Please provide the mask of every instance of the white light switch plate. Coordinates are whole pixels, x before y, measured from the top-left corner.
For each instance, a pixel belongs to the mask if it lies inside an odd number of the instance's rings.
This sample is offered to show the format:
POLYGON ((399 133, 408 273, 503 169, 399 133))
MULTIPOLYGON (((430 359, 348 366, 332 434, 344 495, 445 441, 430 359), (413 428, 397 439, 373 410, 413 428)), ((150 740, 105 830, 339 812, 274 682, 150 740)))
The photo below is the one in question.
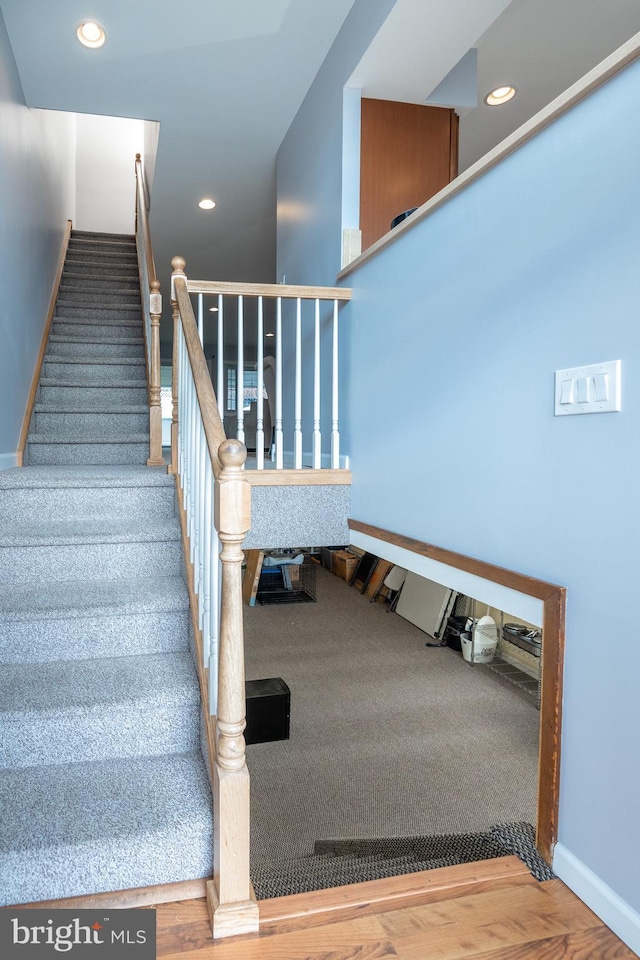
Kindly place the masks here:
POLYGON ((616 360, 598 364, 555 371, 555 415, 560 416, 621 411, 621 360, 616 360))

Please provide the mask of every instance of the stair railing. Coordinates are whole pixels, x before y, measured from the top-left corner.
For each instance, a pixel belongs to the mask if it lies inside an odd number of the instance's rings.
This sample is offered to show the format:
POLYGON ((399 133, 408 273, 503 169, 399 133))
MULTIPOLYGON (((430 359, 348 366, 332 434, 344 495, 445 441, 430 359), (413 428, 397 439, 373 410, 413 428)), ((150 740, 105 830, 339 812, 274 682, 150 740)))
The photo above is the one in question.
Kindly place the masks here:
POLYGON ((196 641, 212 770, 214 805, 214 875, 206 890, 214 939, 258 930, 258 910, 249 875, 249 839, 250 831, 249 776, 245 758, 245 686, 242 596, 242 543, 250 526, 250 488, 243 470, 247 450, 240 440, 226 438, 188 291, 184 259, 176 256, 172 261, 171 295, 174 327, 172 448, 172 470, 177 475, 183 526, 189 539, 191 592, 197 611, 196 641))
POLYGON ((156 273, 151 242, 148 213, 148 191, 140 154, 136 154, 135 168, 136 174, 136 242, 141 290, 141 297, 144 317, 145 349, 147 372, 148 398, 150 415, 150 450, 147 465, 163 465, 162 442, 161 385, 160 360, 160 324, 162 309, 160 286, 156 273))
POLYGON ((339 402, 339 305, 351 299, 351 289, 273 284, 231 283, 188 279, 187 284, 188 293, 197 295, 199 327, 202 335, 204 318, 211 310, 217 314, 216 384, 219 414, 222 420, 225 415, 225 401, 235 406, 235 433, 238 439, 255 443, 257 469, 264 469, 265 429, 264 393, 266 388, 270 406, 273 410, 273 444, 268 436, 266 446, 272 449, 273 466, 278 470, 289 466, 298 470, 304 467, 337 469, 346 465, 340 453, 339 402), (330 381, 331 387, 330 410, 331 421, 330 442, 323 438, 321 430, 321 336, 323 327, 329 327, 331 332, 330 381), (255 323, 256 360, 256 385, 250 389, 256 404, 256 431, 248 431, 245 417, 245 370, 255 362, 248 363, 244 347, 246 330, 255 323), (313 382, 309 392, 310 436, 303 437, 303 353, 309 355, 313 382), (225 355, 225 334, 235 334, 237 348, 227 362, 225 355), (291 451, 285 451, 285 412, 294 430, 289 436, 291 451), (234 398, 229 397, 225 377, 234 372, 234 398), (269 343, 274 344, 275 357, 264 356, 269 343), (214 305, 205 310, 204 297, 211 297, 214 305), (283 385, 291 385, 286 397, 283 390, 283 385), (286 340, 288 355, 282 348, 286 340))

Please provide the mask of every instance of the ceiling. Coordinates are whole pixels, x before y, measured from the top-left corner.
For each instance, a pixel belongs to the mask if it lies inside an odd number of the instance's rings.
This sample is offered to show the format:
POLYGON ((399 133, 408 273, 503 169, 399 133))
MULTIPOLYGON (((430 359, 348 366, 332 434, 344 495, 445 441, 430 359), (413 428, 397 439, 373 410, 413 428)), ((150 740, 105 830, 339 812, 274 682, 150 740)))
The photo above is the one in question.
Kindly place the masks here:
MULTIPOLYGON (((28 106, 160 121, 160 138, 153 194, 152 223, 156 260, 164 287, 169 259, 178 252, 186 257, 190 275, 223 280, 274 281, 275 262, 275 158, 279 146, 327 52, 355 0, 185 0, 178 6, 159 0, 0 0, 28 106), (100 51, 86 51, 75 40, 75 26, 89 14, 105 26, 109 39, 100 51), (218 206, 209 214, 198 209, 197 200, 212 195, 218 206)), ((398 0, 351 80, 367 96, 423 102, 471 47, 478 48, 478 107, 461 109, 460 148, 461 170, 473 162, 640 29, 640 0, 398 0), (504 107, 488 108, 481 100, 487 90, 504 83, 516 84, 518 96, 504 107)))

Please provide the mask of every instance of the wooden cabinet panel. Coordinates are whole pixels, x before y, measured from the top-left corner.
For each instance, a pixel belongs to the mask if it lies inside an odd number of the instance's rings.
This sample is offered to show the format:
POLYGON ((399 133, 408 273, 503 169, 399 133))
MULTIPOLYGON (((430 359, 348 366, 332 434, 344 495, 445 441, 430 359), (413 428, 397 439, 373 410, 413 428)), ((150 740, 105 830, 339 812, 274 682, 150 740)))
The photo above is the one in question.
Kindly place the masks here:
POLYGON ((451 109, 363 98, 361 121, 360 225, 363 251, 389 231, 392 219, 409 208, 419 206, 445 186, 457 175, 458 116, 451 109))

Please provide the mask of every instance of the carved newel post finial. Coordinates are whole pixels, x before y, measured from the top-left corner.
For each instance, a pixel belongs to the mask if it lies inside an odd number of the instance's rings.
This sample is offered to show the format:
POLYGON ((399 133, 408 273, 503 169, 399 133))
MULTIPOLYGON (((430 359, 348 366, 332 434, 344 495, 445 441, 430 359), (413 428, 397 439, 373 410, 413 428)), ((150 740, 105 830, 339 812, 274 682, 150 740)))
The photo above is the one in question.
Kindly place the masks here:
POLYGON ((243 442, 235 438, 228 438, 219 445, 218 454, 223 468, 226 474, 230 472, 236 473, 240 473, 241 469, 247 458, 247 449, 243 442))
POLYGON ((186 261, 183 257, 179 256, 175 256, 171 261, 172 270, 174 274, 178 274, 179 275, 184 274, 186 266, 186 261))
POLYGON ((136 162, 141 162, 141 155, 140 153, 136 153, 136 162))

